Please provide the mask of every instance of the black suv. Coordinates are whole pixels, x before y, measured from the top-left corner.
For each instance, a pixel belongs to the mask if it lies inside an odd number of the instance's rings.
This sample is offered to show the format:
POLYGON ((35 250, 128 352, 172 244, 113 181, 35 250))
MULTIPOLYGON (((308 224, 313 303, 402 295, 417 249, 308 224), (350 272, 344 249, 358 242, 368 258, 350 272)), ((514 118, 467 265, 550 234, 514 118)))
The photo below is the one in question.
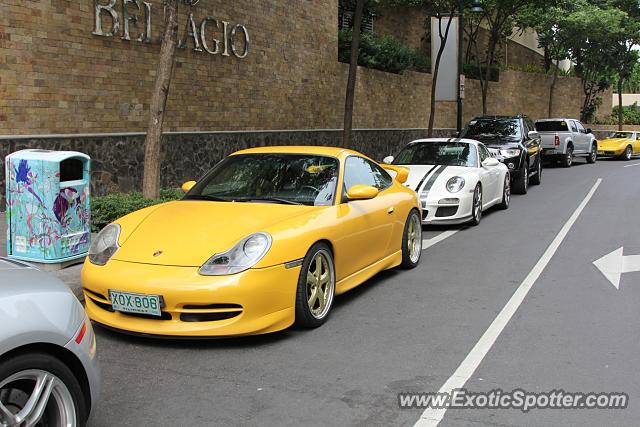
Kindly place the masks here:
POLYGON ((540 135, 535 130, 534 123, 527 116, 487 116, 477 117, 470 121, 462 133, 461 137, 477 140, 485 144, 496 158, 505 164, 509 168, 514 192, 526 195, 529 184, 540 184, 542 172, 541 145, 540 135))

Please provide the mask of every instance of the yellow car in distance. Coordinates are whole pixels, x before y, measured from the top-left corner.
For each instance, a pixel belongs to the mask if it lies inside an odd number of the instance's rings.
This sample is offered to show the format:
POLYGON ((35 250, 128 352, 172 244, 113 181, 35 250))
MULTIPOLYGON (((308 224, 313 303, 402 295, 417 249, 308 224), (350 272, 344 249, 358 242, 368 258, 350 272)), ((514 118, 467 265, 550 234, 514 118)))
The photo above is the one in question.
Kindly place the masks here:
POLYGON ((598 156, 605 156, 618 157, 624 160, 630 160, 634 154, 640 154, 640 133, 633 131, 618 131, 613 133, 605 139, 598 142, 598 156))
POLYGON ((199 181, 183 184, 184 199, 146 208, 128 215, 105 227, 93 242, 81 274, 87 311, 92 320, 109 328, 141 334, 169 336, 233 336, 267 333, 284 329, 296 323, 303 327, 318 327, 326 321, 336 296, 361 284, 380 271, 397 267, 414 268, 420 260, 422 247, 421 210, 416 193, 401 184, 408 178, 408 170, 395 166, 382 166, 355 151, 325 147, 270 147, 238 151, 220 162, 199 181))

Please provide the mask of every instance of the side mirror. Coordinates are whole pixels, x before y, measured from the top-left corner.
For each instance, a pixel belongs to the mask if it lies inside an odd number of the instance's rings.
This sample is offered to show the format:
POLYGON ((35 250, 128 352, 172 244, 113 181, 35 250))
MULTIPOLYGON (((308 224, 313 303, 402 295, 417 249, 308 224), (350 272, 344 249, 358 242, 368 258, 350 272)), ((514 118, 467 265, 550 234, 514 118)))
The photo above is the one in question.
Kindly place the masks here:
POLYGON ((587 128, 586 131, 587 134, 591 134, 592 133, 592 129, 591 128, 587 128))
POLYGON ((490 157, 488 158, 487 158, 482 162, 482 166, 487 167, 495 167, 495 166, 499 165, 500 162, 496 158, 490 157))
POLYGON ((185 182, 181 187, 182 191, 185 193, 186 193, 191 190, 196 183, 196 181, 187 181, 189 182, 185 182))
POLYGON ((375 198, 378 195, 379 191, 378 189, 372 186, 363 185, 359 184, 353 186, 347 190, 347 196, 350 201, 357 200, 367 200, 375 198))
POLYGON ((539 139, 540 137, 540 136, 539 132, 535 131, 529 131, 528 134, 528 138, 531 139, 539 139))
POLYGON ((394 156, 388 156, 384 158, 383 161, 384 164, 392 164, 394 160, 394 156))
POLYGON ((406 168, 393 165, 385 164, 380 165, 386 170, 395 174, 395 180, 397 180, 400 184, 404 184, 408 179, 409 175, 409 170, 406 168))

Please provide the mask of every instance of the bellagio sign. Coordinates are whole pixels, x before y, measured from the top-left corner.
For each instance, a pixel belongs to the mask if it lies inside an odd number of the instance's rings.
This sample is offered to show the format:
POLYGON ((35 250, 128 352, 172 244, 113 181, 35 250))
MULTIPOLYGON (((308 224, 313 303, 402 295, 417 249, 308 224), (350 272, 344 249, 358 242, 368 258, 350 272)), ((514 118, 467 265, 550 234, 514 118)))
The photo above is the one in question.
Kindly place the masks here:
MULTIPOLYGON (((123 40, 134 40, 141 43, 152 43, 152 3, 138 0, 94 0, 95 23, 93 35, 108 37, 119 37, 123 40), (103 17, 110 23, 108 29, 103 24, 103 17), (143 24, 139 25, 140 20, 143 24)), ((197 52, 206 52, 212 55, 230 56, 232 54, 239 58, 246 58, 249 52, 250 42, 249 32, 243 24, 235 24, 208 16, 198 22, 193 13, 189 13, 184 33, 186 33, 185 39, 179 41, 178 48, 184 48, 193 41, 193 50, 197 52), (244 38, 244 44, 238 39, 244 38)), ((191 4, 195 5, 196 1, 191 0, 191 4)))

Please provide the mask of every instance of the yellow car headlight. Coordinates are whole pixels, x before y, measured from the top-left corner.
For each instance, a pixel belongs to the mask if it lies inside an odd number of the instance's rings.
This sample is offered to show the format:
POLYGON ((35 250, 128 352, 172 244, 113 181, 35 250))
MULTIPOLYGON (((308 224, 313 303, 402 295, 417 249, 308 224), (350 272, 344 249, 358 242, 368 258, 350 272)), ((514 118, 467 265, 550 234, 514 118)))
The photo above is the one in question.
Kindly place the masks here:
POLYGON ((109 224, 99 232, 98 236, 92 241, 88 252, 88 256, 91 263, 102 266, 108 262, 119 248, 118 241, 121 229, 120 225, 116 224, 109 224))
POLYGON ((260 232, 251 235, 243 239, 227 251, 213 256, 200 268, 199 274, 209 276, 230 275, 242 272, 252 267, 260 261, 266 254, 270 248, 272 243, 272 238, 268 233, 260 232))

